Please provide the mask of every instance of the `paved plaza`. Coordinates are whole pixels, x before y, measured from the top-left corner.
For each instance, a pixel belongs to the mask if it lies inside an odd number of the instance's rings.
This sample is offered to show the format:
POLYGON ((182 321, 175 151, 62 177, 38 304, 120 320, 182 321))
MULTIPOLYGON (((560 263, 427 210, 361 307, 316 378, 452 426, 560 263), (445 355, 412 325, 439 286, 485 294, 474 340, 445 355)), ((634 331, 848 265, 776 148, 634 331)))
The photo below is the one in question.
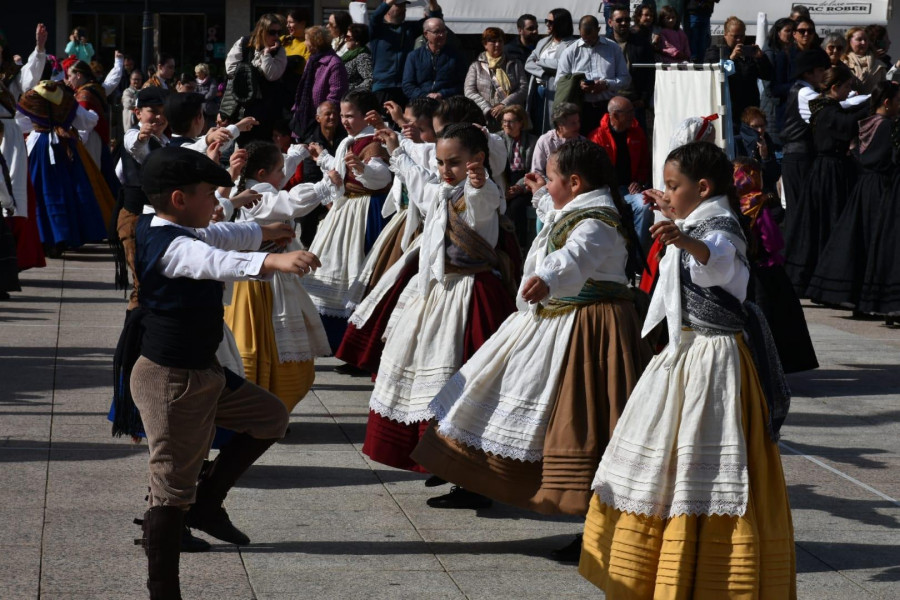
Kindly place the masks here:
MULTIPOLYGON (((491 599, 603 598, 601 593, 578 575, 576 567, 550 561, 548 551, 567 543, 580 528, 579 519, 544 517, 502 505, 479 511, 430 509, 424 501, 448 488, 426 489, 421 476, 371 463, 362 453, 370 381, 333 374, 334 359, 318 361, 316 385, 292 414, 291 432, 252 468, 227 498, 228 513, 254 543, 241 549, 216 542, 211 553, 182 555, 182 587, 185 599, 491 599)), ((132 541, 141 531, 131 520, 144 512, 147 448, 112 436, 106 416, 110 401, 112 355, 124 317, 125 301, 113 288, 112 256, 105 246, 91 246, 22 275, 23 291, 0 305, 0 600, 145 599, 145 555, 132 541)), ((807 600, 900 599, 900 329, 889 329, 877 321, 854 321, 845 313, 809 306, 806 311, 821 365, 819 370, 789 377, 795 399, 783 433, 782 454, 793 512, 798 566, 798 597, 807 600)))

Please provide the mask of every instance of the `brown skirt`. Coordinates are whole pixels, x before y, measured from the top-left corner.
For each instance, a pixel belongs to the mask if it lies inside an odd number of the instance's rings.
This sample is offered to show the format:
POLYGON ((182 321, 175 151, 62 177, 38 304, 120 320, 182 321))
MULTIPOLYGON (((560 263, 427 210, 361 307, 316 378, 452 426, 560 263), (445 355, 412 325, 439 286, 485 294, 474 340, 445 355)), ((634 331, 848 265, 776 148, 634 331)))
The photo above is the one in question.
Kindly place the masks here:
POLYGON ((411 457, 432 473, 472 491, 488 496, 498 501, 546 514, 585 515, 588 509, 593 478, 611 434, 630 394, 652 355, 651 349, 640 337, 640 323, 632 301, 612 301, 580 307, 576 314, 555 400, 544 441, 542 462, 528 462, 492 455, 437 433, 431 425, 411 457))
MULTIPOLYGON (((364 297, 369 294, 385 273, 389 269, 397 262, 404 252, 401 246, 404 234, 406 228, 405 223, 398 226, 391 236, 386 242, 378 256, 371 275, 367 283, 364 297)), ((401 219, 406 220, 405 214, 401 219)))

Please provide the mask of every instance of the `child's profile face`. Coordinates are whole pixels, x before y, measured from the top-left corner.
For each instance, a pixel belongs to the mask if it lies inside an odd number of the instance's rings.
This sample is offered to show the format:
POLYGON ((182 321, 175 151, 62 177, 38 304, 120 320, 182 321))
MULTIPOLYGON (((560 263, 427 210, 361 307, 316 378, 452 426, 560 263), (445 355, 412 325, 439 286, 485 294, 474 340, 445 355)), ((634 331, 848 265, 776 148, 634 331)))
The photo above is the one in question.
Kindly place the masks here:
POLYGON ((675 219, 684 219, 694 211, 709 195, 710 190, 703 191, 705 186, 700 182, 694 181, 681 172, 680 165, 675 161, 665 162, 664 173, 664 179, 665 187, 662 202, 664 206, 659 207, 666 213, 670 215, 675 219))
POLYGON ((363 114, 353 103, 341 102, 341 112, 340 116, 342 124, 349 135, 354 136, 356 135, 368 126, 363 114))
POLYGON ((547 190, 553 201, 554 208, 559 210, 574 198, 570 178, 563 176, 558 169, 556 156, 554 154, 548 161, 546 171, 547 190))
POLYGON ((254 178, 261 183, 268 183, 277 188, 280 188, 280 185, 283 178, 284 158, 282 156, 276 165, 270 170, 266 172, 261 169, 258 173, 256 173, 254 178))
POLYGON ((436 158, 441 179, 445 184, 456 185, 463 181, 467 176, 467 163, 477 161, 479 157, 483 160, 482 152, 474 155, 456 139, 442 139, 437 141, 436 152, 436 158))
POLYGON ((185 226, 196 228, 206 228, 213 217, 214 211, 218 204, 215 194, 216 187, 212 184, 203 182, 181 191, 182 197, 181 205, 174 205, 178 212, 178 223, 185 226))

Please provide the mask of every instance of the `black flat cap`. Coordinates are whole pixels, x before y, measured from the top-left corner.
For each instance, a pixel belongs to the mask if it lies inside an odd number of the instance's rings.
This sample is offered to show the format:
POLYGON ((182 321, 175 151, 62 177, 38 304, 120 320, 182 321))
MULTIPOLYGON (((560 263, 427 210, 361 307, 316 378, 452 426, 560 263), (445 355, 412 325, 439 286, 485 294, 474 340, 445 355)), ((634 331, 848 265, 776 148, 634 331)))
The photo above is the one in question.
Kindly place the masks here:
POLYGON ((138 91, 135 97, 136 99, 136 107, 141 108, 149 106, 161 106, 165 104, 166 92, 159 87, 149 86, 138 91))
POLYGON ((231 187, 233 183, 228 172, 202 153, 182 147, 166 147, 152 152, 142 165, 140 177, 142 188, 147 195, 156 194, 200 183, 210 183, 216 186, 226 186, 231 187))

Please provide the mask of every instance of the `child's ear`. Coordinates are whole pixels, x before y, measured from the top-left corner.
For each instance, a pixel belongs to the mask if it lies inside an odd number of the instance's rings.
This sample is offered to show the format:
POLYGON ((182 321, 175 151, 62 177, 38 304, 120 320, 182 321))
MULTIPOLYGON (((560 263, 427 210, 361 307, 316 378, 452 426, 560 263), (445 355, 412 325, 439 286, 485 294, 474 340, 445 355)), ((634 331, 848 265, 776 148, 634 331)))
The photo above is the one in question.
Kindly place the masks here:
POLYGON ((184 191, 175 189, 171 194, 170 199, 170 203, 173 208, 181 210, 185 205, 184 191))
POLYGON ((698 189, 699 195, 702 200, 708 199, 712 194, 712 188, 711 184, 709 180, 705 178, 699 180, 698 185, 698 189))
POLYGON ((569 187, 574 190, 582 188, 583 181, 580 175, 576 174, 570 174, 568 180, 569 178, 569 187))

